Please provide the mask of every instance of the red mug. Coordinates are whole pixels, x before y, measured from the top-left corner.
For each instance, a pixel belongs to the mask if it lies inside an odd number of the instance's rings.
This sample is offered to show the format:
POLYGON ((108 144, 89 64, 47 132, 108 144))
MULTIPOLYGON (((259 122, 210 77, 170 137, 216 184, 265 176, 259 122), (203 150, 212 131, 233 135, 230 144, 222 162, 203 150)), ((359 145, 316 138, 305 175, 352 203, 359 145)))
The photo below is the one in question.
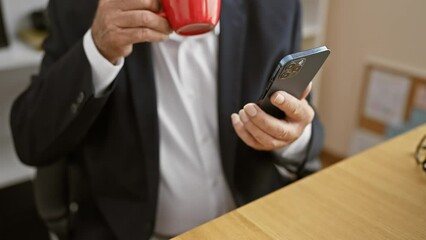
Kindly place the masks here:
POLYGON ((163 16, 166 17, 172 28, 177 34, 187 36, 205 33, 211 31, 215 27, 219 20, 220 14, 221 0, 162 0, 163 13, 159 13, 163 16))

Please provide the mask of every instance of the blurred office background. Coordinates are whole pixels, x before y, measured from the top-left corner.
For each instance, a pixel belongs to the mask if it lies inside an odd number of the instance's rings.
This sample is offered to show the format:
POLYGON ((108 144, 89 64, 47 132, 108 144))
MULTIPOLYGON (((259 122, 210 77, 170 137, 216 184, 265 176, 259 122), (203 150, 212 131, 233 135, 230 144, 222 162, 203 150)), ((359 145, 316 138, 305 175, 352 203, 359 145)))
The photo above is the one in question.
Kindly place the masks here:
POLYGON ((31 179, 34 173, 34 170, 21 164, 18 160, 13 148, 9 126, 9 114, 12 102, 25 88, 29 83, 30 79, 30 75, 36 73, 43 53, 36 49, 33 44, 40 35, 38 32, 33 32, 31 21, 31 13, 45 8, 47 0, 0 0, 0 80, 0 239, 9 240, 32 239, 43 240, 48 239, 47 232, 38 216, 34 205, 31 179), (22 41, 20 37, 24 37, 26 41, 22 41), (21 35, 23 33, 28 35, 21 35))
MULTIPOLYGON (((426 121, 426 31, 424 31, 426 0, 372 0, 303 0, 303 48, 310 48, 325 44, 332 50, 332 54, 314 81, 314 103, 324 124, 326 132, 325 146, 321 159, 326 167, 426 121)), ((12 102, 23 89, 28 85, 31 74, 36 73, 43 53, 37 49, 44 31, 34 30, 30 15, 36 11, 45 8, 48 0, 0 0, 0 184, 0 239, 47 239, 46 232, 37 216, 32 197, 31 180, 35 170, 20 164, 13 149, 9 127, 9 113, 12 102)))
POLYGON ((420 0, 377 0, 373 1, 363 0, 354 1, 346 0, 330 0, 328 10, 325 34, 325 42, 333 52, 324 68, 318 88, 319 98, 317 106, 326 130, 326 138, 323 159, 334 162, 370 147, 426 121, 426 31, 423 30, 426 20, 424 12, 426 8, 426 1, 420 0))

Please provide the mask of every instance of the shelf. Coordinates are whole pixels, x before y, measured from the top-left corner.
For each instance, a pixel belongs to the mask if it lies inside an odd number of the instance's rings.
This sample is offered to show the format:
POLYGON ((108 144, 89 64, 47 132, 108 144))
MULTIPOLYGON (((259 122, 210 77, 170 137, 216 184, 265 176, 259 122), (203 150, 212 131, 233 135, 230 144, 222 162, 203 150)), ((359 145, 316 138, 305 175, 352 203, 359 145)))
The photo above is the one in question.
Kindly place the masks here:
MULTIPOLYGON (((26 67, 36 66, 40 64, 42 59, 43 53, 42 51, 38 51, 26 45, 20 41, 15 39, 11 44, 11 45, 5 48, 0 48, 0 71, 16 69, 26 67)), ((318 33, 317 26, 313 25, 305 25, 303 28, 303 38, 309 38, 316 37, 318 33)))
POLYGON ((2 0, 3 14, 5 26, 10 45, 4 48, 0 48, 0 71, 18 69, 24 67, 38 66, 42 58, 42 52, 37 51, 21 42, 16 35, 17 30, 20 27, 29 25, 29 15, 32 11, 46 7, 48 0, 2 0))
MULTIPOLYGON (((11 46, 4 48, 0 48, 0 71, 18 69, 23 67, 27 67, 36 66, 40 64, 42 57, 43 52, 37 51, 26 45, 14 37, 10 38, 11 46)), ((318 12, 320 1, 318 0, 302 0, 304 6, 303 33, 303 39, 311 38, 315 38, 319 35, 320 29, 319 23, 322 22, 317 19, 321 16, 318 12)), ((13 19, 12 13, 9 17, 10 18, 11 28, 16 28, 16 24, 11 24, 18 19, 13 19)), ((33 5, 39 6, 44 4, 45 0, 39 0, 33 5)), ((8 0, 4 3, 11 5, 11 0, 8 0)), ((27 12, 28 10, 25 11, 20 9, 19 10, 20 13, 27 12)))
POLYGON ((0 49, 0 71, 17 69, 19 68, 35 66, 39 65, 41 61, 43 53, 42 51, 37 51, 19 41, 15 40, 8 47, 0 49))

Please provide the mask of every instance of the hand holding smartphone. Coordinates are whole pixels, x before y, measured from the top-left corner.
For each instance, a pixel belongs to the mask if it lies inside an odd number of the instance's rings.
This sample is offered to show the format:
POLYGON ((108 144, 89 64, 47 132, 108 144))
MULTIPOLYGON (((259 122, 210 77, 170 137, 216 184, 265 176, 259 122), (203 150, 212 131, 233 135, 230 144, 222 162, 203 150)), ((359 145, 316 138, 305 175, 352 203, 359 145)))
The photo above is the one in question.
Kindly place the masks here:
POLYGON ((284 56, 274 71, 263 93, 260 98, 259 105, 265 112, 277 118, 285 118, 285 113, 273 105, 270 101, 271 95, 277 91, 282 90, 298 98, 302 97, 303 92, 319 70, 327 58, 331 51, 325 46, 320 47, 284 56))

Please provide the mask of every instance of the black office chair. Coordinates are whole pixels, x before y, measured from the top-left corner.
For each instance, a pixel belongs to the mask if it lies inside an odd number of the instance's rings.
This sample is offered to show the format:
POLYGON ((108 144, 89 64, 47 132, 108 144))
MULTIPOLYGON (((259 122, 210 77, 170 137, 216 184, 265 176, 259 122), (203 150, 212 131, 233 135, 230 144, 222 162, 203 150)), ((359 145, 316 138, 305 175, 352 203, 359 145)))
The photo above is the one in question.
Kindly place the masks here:
POLYGON ((50 232, 55 235, 61 240, 65 240, 69 239, 69 235, 73 220, 74 217, 78 210, 78 200, 82 198, 83 194, 82 177, 81 170, 78 164, 72 164, 65 158, 63 158, 51 165, 37 168, 36 175, 34 181, 34 185, 35 203, 39 214, 41 218, 50 232))

